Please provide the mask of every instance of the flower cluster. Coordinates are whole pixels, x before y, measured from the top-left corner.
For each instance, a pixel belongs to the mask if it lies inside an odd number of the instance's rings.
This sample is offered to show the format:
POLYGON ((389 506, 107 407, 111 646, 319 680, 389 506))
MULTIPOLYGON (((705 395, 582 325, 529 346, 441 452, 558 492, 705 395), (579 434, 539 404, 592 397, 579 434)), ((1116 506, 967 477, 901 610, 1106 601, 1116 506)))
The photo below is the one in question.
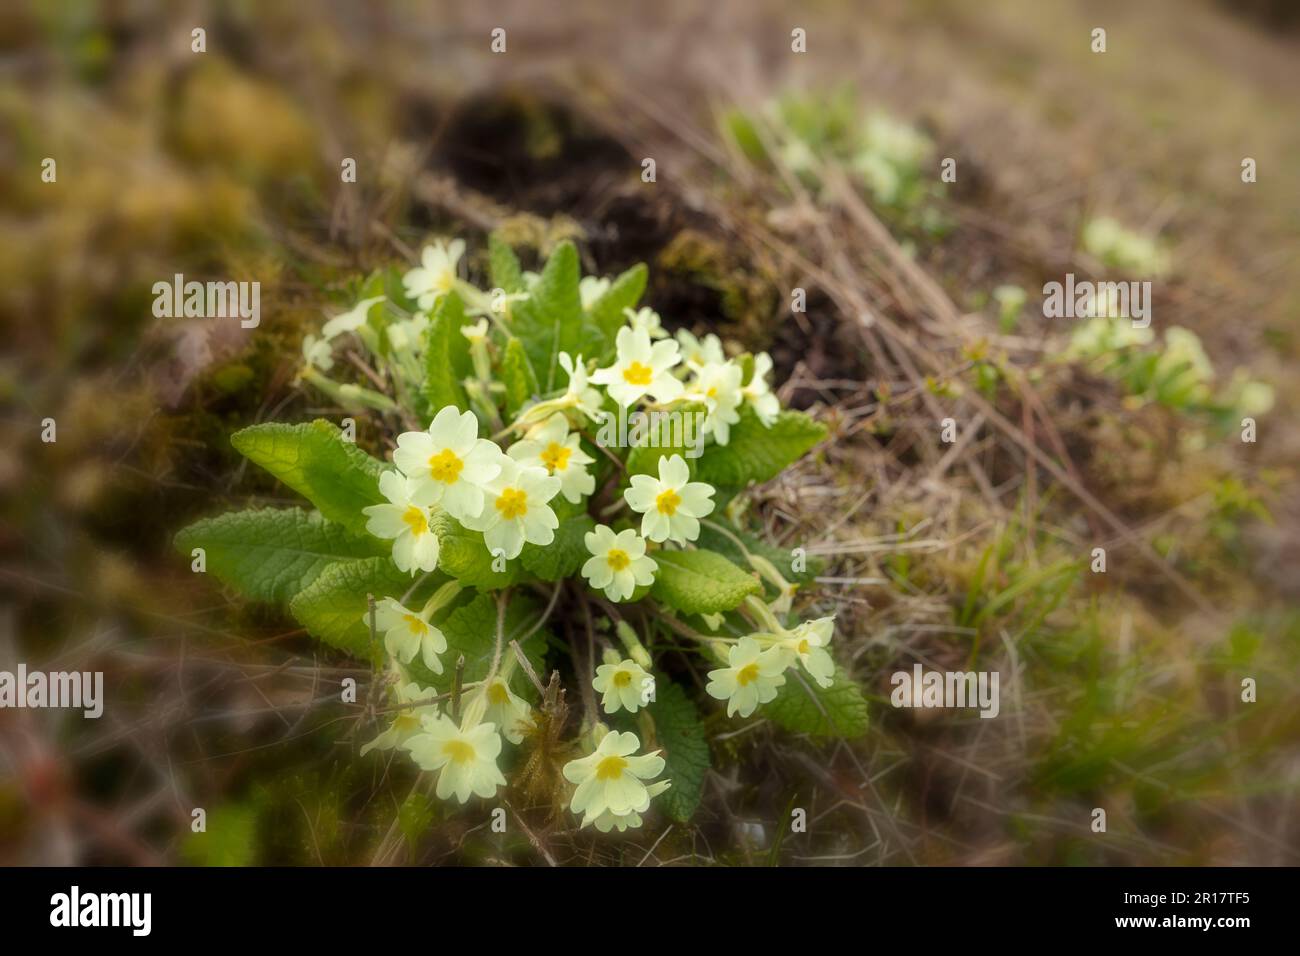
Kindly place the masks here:
POLYGON ((740 638, 724 652, 718 651, 726 666, 709 672, 706 690, 709 695, 727 702, 727 715, 750 716, 760 704, 770 702, 785 683, 785 671, 799 664, 820 687, 832 686, 835 664, 826 649, 833 635, 833 618, 827 617, 801 623, 790 631, 781 625, 762 602, 751 602, 759 619, 773 629, 740 638))
MULTIPOLYGON (((302 378, 349 408, 376 411, 407 423, 377 481, 380 500, 362 509, 366 533, 385 542, 394 566, 412 583, 403 593, 380 594, 362 618, 386 657, 394 717, 363 750, 400 750, 436 778, 435 793, 442 799, 492 798, 507 782, 508 750, 538 731, 539 715, 524 696, 535 679, 522 654, 503 647, 504 592, 494 647, 474 672, 447 684, 455 665, 449 619, 468 598, 467 589, 495 590, 447 565, 448 534, 480 551, 496 574, 520 563, 526 575, 570 524, 585 553, 564 572, 615 622, 620 651, 601 638, 605 658, 588 676, 605 718, 654 711, 655 662, 617 607, 645 600, 670 556, 693 552, 718 505, 718 487, 698 479, 680 448, 667 449, 634 474, 627 449, 606 447, 596 435, 600 425, 629 412, 698 414, 701 446, 727 448, 739 428, 771 429, 783 413, 768 381, 773 365, 767 354, 728 356, 716 335, 669 334, 651 308, 610 307, 620 284, 587 276, 572 291, 583 312, 571 328, 589 329, 596 314, 605 316, 604 338, 591 339, 591 359, 553 342, 534 350, 537 311, 548 308, 549 275, 517 272, 511 289, 486 292, 462 278, 463 241, 425 247, 420 264, 401 277, 402 295, 369 295, 304 341, 302 378), (366 385, 334 381, 334 348, 345 341, 365 355, 366 385)), ((714 609, 699 632, 679 625, 725 665, 708 673, 707 693, 744 718, 775 697, 789 668, 801 666, 817 685, 829 687, 835 668, 827 650, 833 630, 831 617, 787 627, 781 621, 795 589, 769 561, 741 546, 753 570, 727 565, 736 594, 730 618, 714 609), (774 605, 759 599, 765 583, 778 587, 774 605)), ((645 752, 637 732, 608 728, 590 713, 577 740, 585 754, 562 766, 572 812, 601 832, 638 827, 653 798, 670 787, 660 751, 645 752)), ((637 729, 653 734, 653 720, 637 729)))

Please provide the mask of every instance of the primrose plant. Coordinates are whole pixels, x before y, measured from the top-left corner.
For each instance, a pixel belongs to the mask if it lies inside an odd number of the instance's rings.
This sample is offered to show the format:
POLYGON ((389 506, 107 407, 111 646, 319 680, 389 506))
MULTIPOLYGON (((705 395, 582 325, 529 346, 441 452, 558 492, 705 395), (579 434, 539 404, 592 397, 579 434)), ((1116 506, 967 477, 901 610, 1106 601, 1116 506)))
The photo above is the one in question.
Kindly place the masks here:
POLYGON ((864 186, 877 206, 904 232, 919 231, 940 236, 951 227, 936 204, 943 192, 930 167, 936 150, 934 142, 920 130, 881 109, 864 110, 850 85, 814 92, 792 90, 752 111, 733 109, 722 117, 724 132, 741 153, 754 163, 778 163, 809 187, 819 190, 827 167, 837 165, 864 186))
POLYGON ((1095 316, 1080 324, 1073 332, 1062 356, 1064 361, 1078 361, 1123 385, 1135 404, 1152 401, 1181 413, 1205 419, 1223 431, 1231 428, 1245 416, 1260 416, 1270 411, 1275 401, 1272 385, 1251 378, 1244 368, 1237 368, 1228 382, 1222 383, 1197 334, 1179 326, 1168 327, 1159 341, 1151 328, 1135 327, 1127 317, 1095 316))
POLYGON ((380 271, 354 288, 353 306, 304 339, 301 379, 362 421, 362 434, 391 449, 391 462, 367 454, 331 421, 256 424, 233 435, 233 446, 315 507, 240 511, 200 521, 178 534, 177 544, 226 584, 252 599, 282 603, 311 635, 376 667, 367 713, 379 717, 378 733, 360 751, 400 751, 430 776, 441 799, 493 798, 508 786, 557 813, 565 806, 600 831, 638 827, 653 798, 674 821, 690 820, 711 761, 704 723, 759 716, 804 735, 855 736, 865 732, 866 701, 832 658, 833 618, 794 613, 817 570, 815 559, 770 545, 746 529, 746 488, 775 477, 824 439, 824 425, 780 405, 767 380, 773 366, 767 355, 727 354, 716 335, 667 334, 654 310, 637 307, 648 276, 640 265, 612 279, 581 277, 576 247, 560 243, 538 275, 523 271, 512 248, 493 236, 487 254, 488 289, 465 280, 463 241, 430 245, 416 269, 380 271), (568 720, 561 672, 577 687, 584 713, 568 720))

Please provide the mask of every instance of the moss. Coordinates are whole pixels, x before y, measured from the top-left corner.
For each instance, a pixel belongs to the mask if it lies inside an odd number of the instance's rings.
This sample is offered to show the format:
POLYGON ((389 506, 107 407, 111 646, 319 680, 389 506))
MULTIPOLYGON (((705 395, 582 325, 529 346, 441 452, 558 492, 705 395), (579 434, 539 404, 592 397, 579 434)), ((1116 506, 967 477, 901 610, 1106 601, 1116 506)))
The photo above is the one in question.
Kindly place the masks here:
POLYGON ((250 367, 242 362, 237 362, 226 365, 215 371, 211 377, 211 382, 216 389, 227 394, 237 392, 250 387, 255 379, 255 373, 250 367))
POLYGON ((659 254, 655 265, 660 270, 683 278, 717 292, 723 317, 740 327, 740 336, 750 338, 761 334, 777 307, 778 296, 773 279, 727 244, 698 230, 689 228, 679 232, 659 254))
POLYGON ((184 81, 171 122, 172 142, 179 155, 201 167, 215 166, 229 170, 256 183, 268 180, 284 180, 302 170, 318 170, 319 157, 315 131, 301 109, 279 87, 237 70, 212 53, 184 81))

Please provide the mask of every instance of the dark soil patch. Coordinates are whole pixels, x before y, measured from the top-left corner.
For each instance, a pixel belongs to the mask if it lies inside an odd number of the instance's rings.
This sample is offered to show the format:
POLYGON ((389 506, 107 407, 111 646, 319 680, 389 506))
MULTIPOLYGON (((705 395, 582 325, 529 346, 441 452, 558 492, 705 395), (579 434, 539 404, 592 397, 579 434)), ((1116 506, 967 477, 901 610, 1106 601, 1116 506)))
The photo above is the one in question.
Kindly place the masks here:
MULTIPOLYGON (((652 273, 644 302, 659 311, 667 328, 711 329, 752 349, 770 350, 778 383, 788 378, 801 361, 818 379, 863 380, 866 370, 860 343, 841 325, 826 299, 810 291, 806 322, 796 322, 788 313, 789 290, 778 286, 715 221, 691 209, 668 182, 642 183, 640 163, 615 137, 591 125, 562 104, 527 93, 501 91, 465 101, 447 119, 430 158, 431 166, 472 190, 512 209, 545 217, 568 216, 584 229, 589 266, 610 275, 643 261, 652 273)), ((806 407, 817 398, 812 391, 800 390, 791 399, 794 407, 806 407)))

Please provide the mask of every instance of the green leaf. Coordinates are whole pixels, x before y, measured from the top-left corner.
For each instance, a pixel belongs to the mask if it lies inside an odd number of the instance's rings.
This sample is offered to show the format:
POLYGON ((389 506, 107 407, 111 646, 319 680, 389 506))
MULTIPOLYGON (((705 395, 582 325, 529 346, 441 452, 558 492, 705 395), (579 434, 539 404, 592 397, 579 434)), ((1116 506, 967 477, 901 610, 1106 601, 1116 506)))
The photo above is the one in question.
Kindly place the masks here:
MULTIPOLYGON (((650 412, 645 433, 629 452, 627 460, 628 476, 643 474, 657 476, 659 459, 680 454, 694 475, 699 456, 693 457, 695 445, 704 442, 700 432, 707 409, 700 403, 685 403, 667 412, 650 412)), ((629 442, 632 427, 629 423, 629 442)))
MULTIPOLYGON (((450 690, 459 655, 465 656, 464 682, 482 681, 487 675, 497 646, 498 614, 497 596, 480 594, 451 612, 439 625, 448 643, 448 652, 442 656, 445 672, 441 675, 430 675, 433 686, 442 691, 450 690)), ((540 606, 525 595, 512 595, 507 606, 501 650, 502 659, 513 652, 509 645, 510 639, 519 640, 525 655, 539 675, 544 674, 544 655, 549 636, 545 628, 540 628, 524 641, 524 636, 533 628, 540 612, 540 606)), ((513 691, 529 700, 536 699, 536 690, 517 665, 509 685, 513 691)))
POLYGON ((453 292, 442 296, 438 301, 431 316, 424 343, 425 377, 423 393, 433 414, 450 404, 465 412, 469 408, 462 381, 471 371, 468 339, 459 331, 466 322, 463 304, 459 296, 453 292))
POLYGON ((583 341, 583 315, 579 290, 580 271, 577 251, 572 242, 564 241, 557 246, 544 268, 528 299, 517 304, 513 311, 513 331, 521 340, 544 393, 557 388, 558 353, 564 350, 576 355, 583 341))
POLYGON ((721 125, 744 155, 752 161, 759 162, 766 158, 766 151, 753 120, 740 110, 732 110, 722 117, 721 125))
POLYGON ((580 505, 572 505, 557 496, 551 503, 560 522, 551 544, 544 546, 526 544, 521 551, 520 558, 524 568, 541 579, 548 581, 559 581, 576 574, 584 562, 591 556, 585 544, 585 535, 595 529, 595 522, 580 505))
POLYGON ((386 466, 348 442, 343 441, 340 430, 322 418, 309 423, 295 425, 268 423, 246 428, 232 435, 231 443, 241 454, 268 471, 286 485, 301 494, 317 507, 324 517, 358 533, 364 530, 366 518, 361 509, 385 501, 378 489, 378 478, 386 466))
POLYGON ((638 264, 619 275, 611 284, 609 288, 591 307, 587 315, 603 335, 609 346, 613 345, 619 328, 626 324, 627 320, 623 312, 625 308, 635 308, 647 285, 648 272, 645 264, 638 264))
POLYGON ((715 552, 703 550, 681 551, 658 550, 652 554, 659 567, 651 591, 653 597, 685 614, 709 614, 732 610, 747 596, 761 592, 761 586, 758 580, 715 552))
POLYGON ((520 263, 512 248, 494 233, 489 235, 489 274, 493 286, 501 289, 508 294, 522 292, 526 288, 520 263))
POLYGON ((657 745, 663 749, 666 766, 664 776, 672 780, 672 786, 656 800, 669 817, 679 822, 688 822, 699 804, 705 776, 711 765, 709 747, 695 707, 680 685, 656 675, 656 698, 647 708, 654 722, 657 745))
POLYGON ((731 428, 729 445, 709 445, 697 463, 696 479, 718 486, 742 487, 751 482, 764 482, 774 477, 825 438, 827 430, 824 425, 797 411, 782 411, 770 429, 764 426, 752 409, 747 406, 742 409, 740 422, 731 428))
POLYGON ((506 389, 506 412, 512 419, 521 408, 534 398, 540 391, 536 377, 521 340, 517 338, 510 338, 501 361, 500 377, 506 389))
POLYGON ((755 359, 753 353, 749 352, 745 352, 738 356, 736 360, 741 367, 742 371, 741 383, 743 387, 749 386, 752 382, 755 369, 755 359))
POLYGON ((775 699, 764 706, 759 712, 789 730, 820 737, 857 738, 867 733, 869 719, 868 706, 859 686, 838 666, 831 687, 824 689, 802 671, 797 674, 787 671, 785 684, 779 690, 775 699))
MULTIPOLYGON (((318 639, 362 659, 373 660, 379 648, 371 646, 369 627, 365 620, 368 609, 367 594, 372 594, 378 600, 388 596, 400 600, 417 580, 409 574, 400 572, 389 556, 340 561, 326 567, 314 581, 290 601, 290 610, 296 620, 318 639)), ((424 600, 445 577, 433 574, 422 580, 410 604, 424 600)))
POLYGON ((773 564, 788 581, 798 583, 810 583, 824 569, 825 563, 823 558, 816 556, 806 556, 803 571, 794 571, 792 551, 771 545, 756 536, 736 528, 717 513, 723 509, 719 508, 702 525, 697 545, 720 553, 743 568, 750 567, 740 546, 750 553, 764 557, 773 564), (725 529, 725 533, 709 525, 718 525, 725 529), (739 546, 733 538, 739 539, 739 546))
MULTIPOLYGON (((417 311, 418 303, 407 294, 403 278, 407 269, 391 266, 382 272, 382 287, 373 292, 368 292, 364 295, 357 295, 353 301, 375 295, 382 294, 386 295, 390 303, 399 309, 411 313, 417 311)), ((382 337, 381 342, 387 343, 387 335, 382 337)))
POLYGON ((496 590, 513 583, 517 578, 517 563, 507 562, 505 571, 498 572, 493 569, 494 558, 489 551, 480 532, 467 529, 436 506, 432 511, 430 526, 439 539, 439 551, 438 568, 463 584, 482 590, 496 590))
POLYGON ((293 509, 261 509, 235 512, 198 521, 176 534, 175 545, 184 554, 203 547, 207 570, 245 596, 254 600, 284 603, 313 582, 328 565, 340 560, 385 554, 389 545, 372 537, 351 535, 340 525, 325 520, 319 513, 293 509))

